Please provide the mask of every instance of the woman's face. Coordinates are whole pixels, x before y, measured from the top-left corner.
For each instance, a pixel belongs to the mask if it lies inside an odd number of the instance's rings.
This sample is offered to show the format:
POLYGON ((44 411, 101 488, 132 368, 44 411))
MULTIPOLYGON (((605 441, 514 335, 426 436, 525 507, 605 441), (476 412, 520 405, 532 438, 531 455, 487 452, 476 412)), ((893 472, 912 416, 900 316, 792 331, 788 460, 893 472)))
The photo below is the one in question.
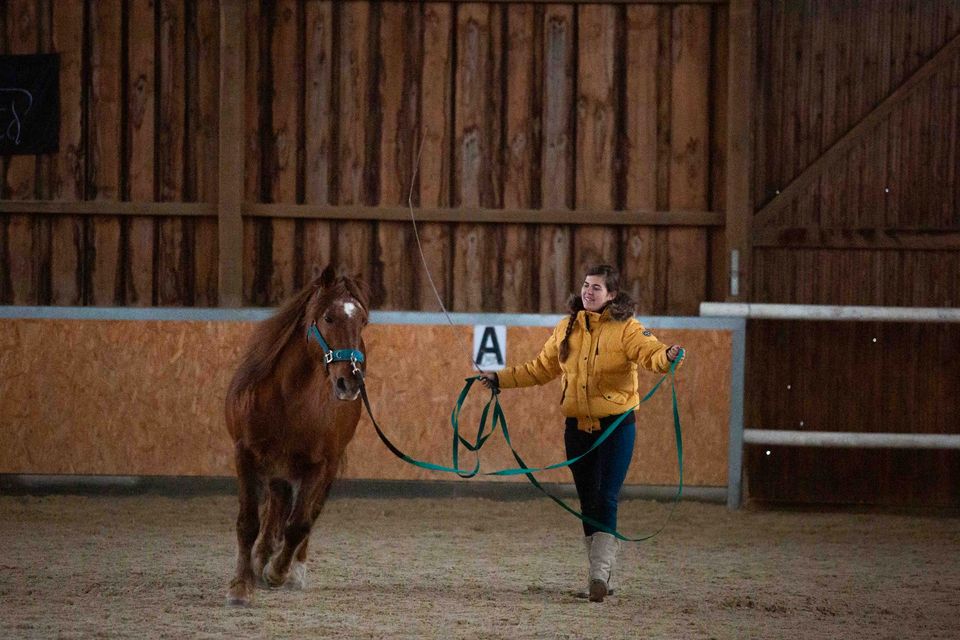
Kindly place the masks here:
POLYGON ((615 297, 616 292, 611 292, 607 289, 604 275, 589 275, 586 276, 581 289, 581 297, 584 308, 589 311, 598 312, 604 305, 615 297))

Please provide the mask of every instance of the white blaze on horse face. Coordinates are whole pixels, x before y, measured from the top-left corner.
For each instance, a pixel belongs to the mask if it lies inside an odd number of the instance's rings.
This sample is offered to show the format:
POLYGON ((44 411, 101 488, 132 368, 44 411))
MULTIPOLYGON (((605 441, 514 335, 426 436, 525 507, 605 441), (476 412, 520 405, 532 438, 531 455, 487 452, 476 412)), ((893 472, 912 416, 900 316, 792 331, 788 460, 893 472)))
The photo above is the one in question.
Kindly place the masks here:
POLYGON ((348 302, 344 302, 344 311, 347 316, 352 318, 355 313, 356 313, 357 309, 357 305, 351 302, 347 301, 348 302))

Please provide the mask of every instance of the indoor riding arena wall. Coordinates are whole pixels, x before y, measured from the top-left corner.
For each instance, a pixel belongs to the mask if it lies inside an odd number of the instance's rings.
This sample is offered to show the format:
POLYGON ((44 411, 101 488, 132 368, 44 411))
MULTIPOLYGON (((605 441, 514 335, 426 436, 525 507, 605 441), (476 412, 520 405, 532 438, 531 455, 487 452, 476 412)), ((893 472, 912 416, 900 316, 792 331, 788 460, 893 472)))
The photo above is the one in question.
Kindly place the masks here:
MULTIPOLYGON (((45 318, 0 319, 0 474, 48 474, 150 476, 233 476, 232 443, 225 429, 223 406, 226 390, 255 322, 248 320, 176 320, 45 318)), ((375 320, 365 331, 368 391, 375 415, 390 439, 411 457, 445 465, 451 462, 450 414, 466 378, 471 375, 472 324, 503 324, 472 315, 468 326, 444 324, 443 316, 427 314, 387 314, 435 324, 386 323, 375 320)), ((721 488, 727 484, 727 454, 730 407, 732 334, 730 330, 674 328, 659 330, 655 319, 646 323, 662 341, 682 343, 690 354, 676 376, 683 433, 685 485, 721 488)), ((559 380, 544 387, 504 391, 501 397, 513 444, 529 466, 540 466, 564 460, 559 380)), ((678 473, 669 384, 665 383, 649 402, 639 408, 636 457, 626 482, 630 485, 677 485, 678 473)), ((457 477, 420 469, 397 459, 381 444, 365 413, 347 453, 343 478, 385 480, 449 480, 457 477)), ((536 356, 559 316, 511 316, 545 326, 507 326, 507 363, 519 363, 536 356)), ((500 435, 482 449, 482 470, 487 471, 517 466, 500 435)), ((470 394, 461 418, 461 434, 472 439, 488 392, 478 387, 470 394)), ((545 482, 569 482, 569 471, 560 468, 537 476, 545 482)), ((243 318, 245 311, 209 311, 210 318, 243 318)), ((652 387, 660 376, 640 373, 641 392, 652 387)), ((664 324, 696 323, 697 319, 669 318, 664 324)), ((473 456, 464 450, 460 465, 473 466, 473 456)), ((526 483, 521 475, 488 479, 526 483)), ((182 317, 202 316, 202 312, 178 310, 182 317)), ((260 310, 246 312, 248 317, 266 314, 260 310)), ((134 309, 112 317, 130 317, 134 309)))

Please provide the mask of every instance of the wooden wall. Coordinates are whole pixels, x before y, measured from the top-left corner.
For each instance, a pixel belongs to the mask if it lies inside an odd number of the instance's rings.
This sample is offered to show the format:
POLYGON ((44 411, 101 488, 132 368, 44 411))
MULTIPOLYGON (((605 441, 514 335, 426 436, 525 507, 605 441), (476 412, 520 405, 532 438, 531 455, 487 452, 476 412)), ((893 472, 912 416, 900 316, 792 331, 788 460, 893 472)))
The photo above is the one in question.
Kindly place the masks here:
POLYGON ((217 1, 121 0, 53 2, 49 0, 11 0, 0 5, 0 50, 6 53, 60 52, 61 152, 42 156, 15 156, 2 158, 2 198, 9 201, 99 202, 101 215, 60 215, 38 206, 36 211, 24 208, 0 217, 0 300, 6 304, 110 305, 217 305, 217 235, 216 218, 178 215, 176 207, 165 209, 173 215, 114 215, 107 202, 200 202, 217 200, 217 92, 219 37, 217 1))
POLYGON ((89 1, 13 0, 0 5, 0 48, 7 52, 58 51, 63 56, 61 153, 4 159, 3 200, 43 201, 33 210, 0 208, 0 304, 216 305, 218 257, 215 206, 71 209, 74 202, 216 203, 219 162, 245 164, 242 257, 244 305, 274 305, 330 260, 364 276, 373 284, 381 308, 437 309, 413 245, 413 229, 404 210, 409 194, 424 220, 418 229, 427 262, 447 307, 462 311, 559 311, 587 262, 616 262, 646 314, 695 314, 700 301, 722 297, 724 258, 722 223, 725 133, 727 12, 724 2, 638 4, 247 1, 245 87, 241 100, 246 114, 245 157, 217 159, 220 6, 213 0, 121 0, 89 1), (490 210, 508 212, 516 222, 488 223, 490 210))
MULTIPOLYGON (((751 301, 783 303, 960 307, 960 4, 949 0, 871 0, 858 3, 806 0, 798 2, 761 2, 756 5, 757 67, 753 196, 751 301)), ((748 428, 921 433, 958 433, 958 326, 764 321, 748 323, 745 418, 748 428)), ((960 452, 747 447, 746 463, 748 496, 760 501, 956 506, 960 503, 960 452)))
MULTIPOLYGON (((224 476, 235 474, 232 444, 225 427, 223 400, 254 323, 233 321, 79 320, 3 319, 0 328, 0 474, 58 474, 224 476)), ((363 331, 369 367, 367 383, 373 413, 392 442, 413 457, 438 464, 451 464, 451 411, 470 371, 471 326, 372 324, 363 331)), ((690 486, 722 486, 726 485, 732 337, 729 330, 652 328, 661 340, 682 342, 699 356, 687 360, 676 379, 683 423, 684 481, 690 486)), ((544 466, 564 460, 563 421, 559 405, 560 379, 546 386, 504 391, 500 398, 514 446, 529 466, 544 466)), ((676 486, 678 473, 669 382, 638 410, 636 453, 627 484, 676 486)), ((457 476, 420 469, 395 458, 380 441, 365 412, 346 455, 345 478, 404 480, 452 480, 457 476)), ((507 329, 507 360, 519 363, 535 357, 552 330, 548 327, 512 326, 507 329)), ((502 434, 495 434, 481 452, 483 472, 517 467, 502 434)), ((463 407, 459 423, 466 437, 473 437, 489 392, 475 386, 463 407)), ((537 475, 544 482, 572 482, 568 469, 556 469, 537 475)), ((640 371, 641 391, 653 388, 660 376, 640 371)), ((483 479, 527 483, 525 476, 488 476, 483 479)), ((461 465, 472 466, 475 457, 461 447, 461 465)))
POLYGON ((959 306, 960 302, 960 122, 960 5, 952 0, 872 0, 855 3, 808 0, 800 2, 758 2, 758 71, 754 194, 755 200, 753 302, 926 306, 959 306))
MULTIPOLYGON (((711 246, 723 240, 706 226, 678 229, 645 225, 567 225, 539 223, 537 210, 579 210, 585 223, 597 211, 709 211, 717 205, 723 141, 711 112, 725 79, 721 61, 724 7, 716 5, 590 5, 526 3, 302 3, 283 2, 248 8, 248 84, 258 86, 259 95, 248 94, 247 200, 365 208, 406 206, 409 197, 420 208, 532 210, 525 224, 479 224, 463 214, 461 223, 423 223, 419 229, 426 259, 446 305, 457 310, 555 311, 560 308, 584 264, 604 259, 622 265, 629 286, 650 312, 691 313, 711 294, 711 246)), ((244 297, 257 304, 270 304, 284 297, 330 258, 371 280, 384 309, 435 309, 437 304, 414 251, 413 227, 406 221, 288 220, 247 219, 244 297)))

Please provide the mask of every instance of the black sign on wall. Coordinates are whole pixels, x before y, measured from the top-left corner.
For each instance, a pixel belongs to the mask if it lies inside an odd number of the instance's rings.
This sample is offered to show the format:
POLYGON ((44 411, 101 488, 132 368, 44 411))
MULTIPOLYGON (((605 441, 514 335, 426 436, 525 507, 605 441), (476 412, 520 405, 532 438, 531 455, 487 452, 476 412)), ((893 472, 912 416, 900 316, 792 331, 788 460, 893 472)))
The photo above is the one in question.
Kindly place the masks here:
POLYGON ((58 151, 60 115, 59 98, 59 54, 38 54, 34 55, 0 55, 0 155, 53 153, 58 151))

